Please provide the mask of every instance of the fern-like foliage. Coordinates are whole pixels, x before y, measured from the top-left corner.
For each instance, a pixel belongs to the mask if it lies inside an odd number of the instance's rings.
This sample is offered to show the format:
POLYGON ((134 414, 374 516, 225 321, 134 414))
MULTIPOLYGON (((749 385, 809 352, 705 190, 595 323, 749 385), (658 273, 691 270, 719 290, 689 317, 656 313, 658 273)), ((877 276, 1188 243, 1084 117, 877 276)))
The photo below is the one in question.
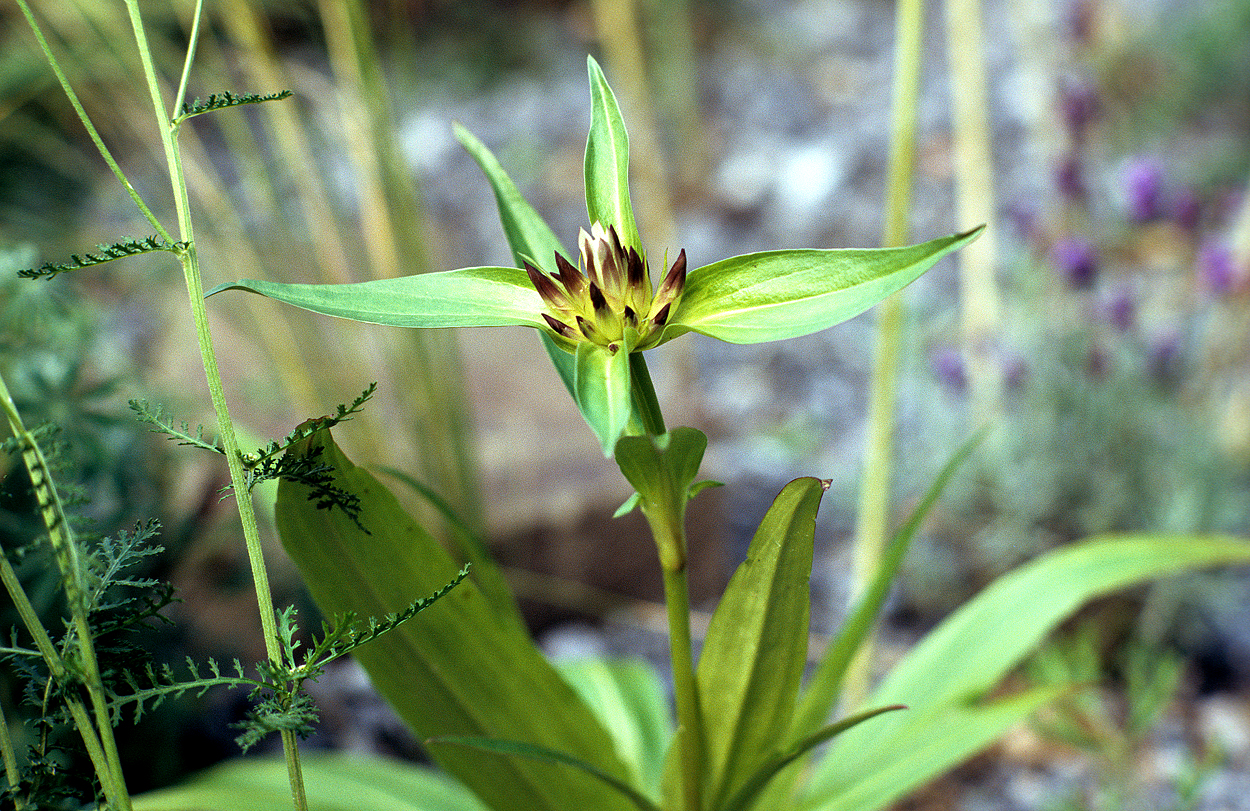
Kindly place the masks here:
POLYGON ((193 434, 187 421, 177 421, 167 413, 160 404, 151 404, 145 399, 130 399, 129 406, 136 414, 139 421, 152 426, 149 432, 165 434, 179 445, 185 445, 224 454, 224 450, 216 440, 210 442, 204 438, 204 426, 199 424, 193 434))
MULTIPOLYGON (((245 468, 252 469, 260 469, 285 452, 296 443, 310 437, 320 431, 328 429, 362 411, 364 404, 376 393, 377 383, 373 382, 348 405, 339 404, 334 415, 326 415, 305 421, 280 441, 272 441, 264 447, 252 453, 244 454, 242 458, 245 468)), ((265 478, 278 478, 278 476, 269 476, 265 478)))
POLYGON ((292 91, 284 90, 276 93, 262 95, 253 93, 235 94, 228 91, 211 94, 204 101, 197 97, 194 101, 182 104, 181 113, 172 122, 177 125, 189 118, 209 112, 242 105, 255 104, 286 99, 292 95, 292 91))
POLYGON ((291 731, 303 738, 310 734, 318 718, 315 705, 304 691, 304 682, 319 678, 328 664, 405 623, 448 593, 468 575, 469 568, 466 564, 450 582, 432 594, 418 599, 401 611, 361 622, 355 613, 337 614, 332 623, 322 623, 321 637, 305 648, 298 639, 297 609, 289 607, 278 613, 278 632, 283 661, 258 663, 262 683, 253 690, 251 696, 257 703, 244 720, 235 725, 241 731, 235 742, 246 752, 272 732, 291 731))
POLYGON ((98 244, 96 253, 72 254, 68 261, 60 263, 46 263, 40 267, 24 269, 17 272, 20 277, 33 279, 38 278, 50 279, 62 273, 145 253, 160 252, 182 253, 190 246, 187 242, 169 242, 157 236, 150 236, 142 239, 125 238, 110 245, 98 244))
MULTIPOLYGON (((287 453, 294 445, 359 413, 376 391, 377 383, 373 382, 349 404, 339 404, 334 414, 307 420, 280 440, 273 440, 259 450, 239 455, 245 474, 245 483, 248 493, 261 481, 281 479, 310 487, 310 497, 320 509, 340 509, 368 534, 359 520, 360 506, 358 497, 335 484, 330 467, 317 461, 315 453, 293 454, 287 453)), ((159 405, 136 399, 129 402, 140 421, 152 426, 151 432, 164 434, 179 444, 195 447, 224 455, 225 451, 218 442, 205 439, 202 424, 193 431, 187 422, 173 418, 159 405)), ((228 487, 223 489, 223 496, 230 491, 228 487)))
POLYGON ((200 697, 212 687, 247 687, 251 689, 265 688, 265 682, 247 676, 244 666, 238 659, 233 660, 231 668, 234 674, 223 672, 221 664, 211 658, 201 665, 188 657, 185 661, 187 674, 179 676, 169 663, 158 668, 149 663, 144 668, 127 670, 123 675, 125 688, 110 692, 110 714, 114 724, 120 721, 126 708, 130 708, 133 722, 137 723, 146 712, 154 709, 166 700, 190 693, 200 697))

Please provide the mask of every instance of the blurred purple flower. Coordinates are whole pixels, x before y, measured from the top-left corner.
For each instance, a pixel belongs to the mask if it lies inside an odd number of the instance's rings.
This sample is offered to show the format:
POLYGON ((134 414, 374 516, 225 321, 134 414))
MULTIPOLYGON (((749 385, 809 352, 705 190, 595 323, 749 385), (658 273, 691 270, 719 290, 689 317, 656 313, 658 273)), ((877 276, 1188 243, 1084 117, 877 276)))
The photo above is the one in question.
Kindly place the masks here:
POLYGON ((1098 270, 1097 256, 1094 247, 1085 239, 1078 237, 1068 237, 1056 243, 1052 249, 1052 257, 1057 269, 1074 289, 1086 289, 1092 286, 1098 270))
POLYGON ((1149 350, 1147 360, 1149 373, 1158 382, 1164 384, 1172 384, 1176 382, 1181 371, 1182 357, 1181 337, 1173 332, 1157 337, 1152 343, 1149 350))
POLYGON ((1099 115, 1101 104, 1096 87, 1088 79, 1078 78, 1068 78, 1060 86, 1058 102, 1062 119, 1072 141, 1078 145, 1084 142, 1089 128, 1099 115))
POLYGON ((1028 375, 1029 369, 1028 364, 1024 357, 1017 352, 1008 351, 1001 354, 1001 365, 1004 385, 1009 389, 1017 389, 1023 385, 1028 375))
POLYGON ((1093 35, 1095 20, 1095 10, 1090 0, 1073 0, 1068 7, 1065 18, 1066 27, 1073 41, 1078 44, 1089 44, 1093 35))
POLYGON ((1035 204, 1032 200, 1016 200, 1006 207, 1005 214, 1008 220, 1022 239, 1031 242, 1038 237, 1038 214, 1035 204))
POLYGON ((1104 304, 1104 311, 1107 321, 1116 329, 1121 332, 1128 332, 1134 326, 1137 306, 1135 298, 1131 290, 1122 287, 1104 304))
POLYGON ((932 352, 930 359, 931 367, 936 377, 947 386, 957 391, 963 391, 967 385, 967 371, 963 355, 959 350, 949 347, 945 347, 932 352))
POLYGON ((1074 155, 1068 155, 1056 170, 1056 185, 1061 195, 1073 201, 1082 202, 1087 198, 1087 188, 1085 184, 1083 167, 1079 158, 1074 155))
POLYGON ((1099 380, 1105 378, 1110 368, 1110 362, 1106 351, 1100 346, 1094 346, 1089 349, 1086 360, 1086 372, 1092 378, 1099 380))
POLYGON ((1171 218, 1181 227, 1189 231, 1196 231, 1201 221, 1202 209, 1202 201, 1196 192, 1190 188, 1186 188, 1178 192, 1172 206, 1171 218))
POLYGON ((1141 157, 1132 160, 1126 165, 1123 178, 1125 198, 1129 218, 1135 222, 1145 222, 1160 218, 1164 213, 1163 201, 1164 183, 1164 173, 1162 165, 1155 159, 1148 157, 1141 157))
POLYGON ((1237 280, 1237 273, 1231 249, 1223 243, 1212 242, 1203 245, 1199 250, 1195 260, 1197 275, 1202 284, 1216 295, 1222 296, 1231 292, 1237 280))

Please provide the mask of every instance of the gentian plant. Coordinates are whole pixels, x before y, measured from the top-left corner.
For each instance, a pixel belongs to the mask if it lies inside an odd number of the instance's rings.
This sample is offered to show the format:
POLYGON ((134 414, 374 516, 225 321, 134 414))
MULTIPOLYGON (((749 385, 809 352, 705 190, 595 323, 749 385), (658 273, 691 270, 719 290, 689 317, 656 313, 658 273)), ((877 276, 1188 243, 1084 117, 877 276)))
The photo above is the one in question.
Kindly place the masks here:
POLYGON ((714 614, 696 664, 690 632, 685 506, 708 482, 696 481, 707 438, 693 427, 666 428, 642 353, 691 331, 733 343, 767 342, 809 334, 845 321, 911 282, 945 255, 978 237, 979 229, 908 247, 878 250, 782 250, 743 255, 688 270, 685 250, 666 260, 657 286, 635 224, 628 188, 628 140, 621 114, 600 67, 588 60, 593 114, 584 162, 589 228, 579 232, 576 255, 567 252, 482 143, 461 127, 455 133, 491 182, 517 267, 478 267, 355 284, 309 285, 243 280, 216 288, 248 290, 319 313, 386 325, 430 328, 517 325, 534 327, 588 425, 636 491, 620 512, 640 508, 653 532, 665 585, 676 723, 672 733, 658 683, 636 665, 595 661, 555 668, 542 657, 521 624, 513 598, 479 544, 466 541, 458 559, 407 518, 382 482, 346 459, 324 432, 308 439, 307 451, 335 470, 341 488, 361 495, 360 524, 316 507, 301 483, 280 483, 276 517, 283 541, 324 612, 384 613, 449 579, 467 558, 476 572, 425 616, 355 652, 378 688, 427 743, 434 760, 490 808, 742 811, 753 808, 874 809, 984 746, 1056 693, 1042 688, 992 702, 977 701, 1059 620, 1092 594, 1160 572, 1248 551, 1221 540, 1195 547, 1181 562, 1151 540, 1106 544, 1025 573, 955 618, 861 707, 848 707, 831 723, 844 675, 869 630, 922 516, 971 446, 956 455, 887 551, 885 562, 802 692, 808 649, 809 593, 816 511, 828 482, 806 477, 787 484, 768 511, 714 614), (1044 583, 1066 595, 1019 612, 1018 605, 1044 583), (839 736, 833 753, 812 763, 815 748, 839 736), (1010 633, 1001 628, 1007 607, 1015 611, 1010 633))

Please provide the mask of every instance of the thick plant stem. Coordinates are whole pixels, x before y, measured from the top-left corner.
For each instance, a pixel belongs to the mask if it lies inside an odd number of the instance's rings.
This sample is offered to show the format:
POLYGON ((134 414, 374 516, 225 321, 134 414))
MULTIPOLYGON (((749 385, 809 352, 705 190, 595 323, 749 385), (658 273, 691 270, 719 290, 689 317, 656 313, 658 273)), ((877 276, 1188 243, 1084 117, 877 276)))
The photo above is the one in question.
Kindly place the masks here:
POLYGON ((663 576, 670 640, 670 652, 673 675, 675 706, 678 721, 677 744, 680 748, 683 811, 702 811, 701 793, 703 772, 703 730, 697 685, 695 678, 690 623, 690 614, 687 570, 684 559, 679 568, 664 568, 663 576))
MULTIPOLYGON (((13 743, 8 728, 8 722, 3 710, 4 705, 0 704, 0 755, 3 759, 5 780, 10 787, 18 785, 20 774, 18 769, 16 753, 13 747, 13 743)), ((16 811, 21 811, 27 806, 24 802, 16 807, 16 811)))
MULTIPOLYGON (((854 566, 850 599, 852 604, 864 593, 879 567, 886 539, 893 449, 894 413, 903 316, 900 294, 896 293, 884 301, 878 314, 877 337, 855 543, 854 566)), ((893 127, 888 175, 886 218, 883 227, 882 247, 903 245, 907 238, 912 178, 914 171, 923 11, 923 0, 900 0, 896 9, 896 47, 894 71, 893 127)), ((872 634, 867 636, 848 672, 842 703, 844 713, 854 711, 867 695, 874 644, 872 634)))

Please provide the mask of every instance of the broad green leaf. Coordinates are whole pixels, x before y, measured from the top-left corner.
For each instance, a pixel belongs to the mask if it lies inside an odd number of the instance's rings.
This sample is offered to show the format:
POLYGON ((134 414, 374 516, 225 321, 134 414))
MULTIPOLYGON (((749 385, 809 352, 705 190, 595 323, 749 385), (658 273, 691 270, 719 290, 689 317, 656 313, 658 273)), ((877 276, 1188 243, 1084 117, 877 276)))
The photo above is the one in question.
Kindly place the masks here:
POLYGON ((915 280, 941 258, 976 238, 983 228, 909 247, 885 249, 783 250, 738 256, 695 269, 688 275, 681 303, 674 315, 666 339, 690 330, 727 342, 743 344, 786 339, 814 333, 850 319, 915 280))
POLYGON ((733 575, 712 618, 696 670, 705 734, 706 795, 712 808, 721 808, 787 739, 807 653, 810 600, 809 588, 816 514, 826 483, 812 477, 794 480, 781 491, 763 519, 749 547, 747 557, 733 575))
MULTIPOLYGON (((949 714, 992 689, 1061 622, 1091 599, 1152 579, 1200 567, 1250 563, 1250 544, 1242 539, 1214 536, 1199 537, 1134 535, 1100 537, 1050 552, 999 578, 932 631, 890 672, 868 700, 871 704, 903 703, 913 708, 904 719, 892 715, 872 724, 871 733, 860 727, 841 736, 814 770, 808 793, 814 808, 854 808, 869 811, 878 805, 827 805, 895 762, 912 758, 911 751, 948 732, 949 714)), ((916 772, 912 787, 938 774, 916 772)))
POLYGON ((853 727, 883 713, 907 709, 900 704, 861 712, 853 716, 825 726, 794 744, 790 751, 772 756, 749 778, 744 782, 739 790, 725 805, 721 811, 746 811, 758 798, 768 782, 786 767, 806 754, 814 748, 853 727))
POLYGON ((903 711, 851 730, 839 738, 833 749, 841 751, 840 744, 853 734, 860 738, 872 738, 877 724, 888 721, 902 724, 905 744, 875 764, 872 770, 858 773, 850 783, 811 794, 807 802, 794 806, 804 811, 875 811, 886 807, 994 743, 1012 728, 1064 693, 1068 687, 1053 687, 1033 690, 981 705, 948 704, 922 712, 903 711))
POLYGON ((240 289, 266 296, 317 313, 363 322, 393 326, 430 328, 508 326, 515 325, 543 328, 541 299, 523 270, 512 268, 480 267, 347 284, 290 284, 256 280, 243 280, 218 286, 208 296, 230 289, 240 289))
MULTIPOLYGON (((615 754, 612 740, 585 704, 542 656, 527 635, 507 616, 499 616, 479 589, 468 580, 410 622, 354 652, 379 691, 419 736, 460 735, 523 741, 565 752, 624 780, 629 771, 615 754)), ((280 537, 324 615, 353 611, 362 616, 382 616, 449 581, 460 565, 404 512, 394 495, 369 473, 349 462, 325 431, 297 445, 291 452, 315 454, 317 462, 327 465, 336 485, 359 497, 363 530, 340 510, 320 510, 306 487, 283 480, 279 486, 276 516, 280 537)), ((435 761, 498 811, 563 811, 568 808, 625 809, 631 805, 599 781, 560 766, 444 747, 431 753, 435 761)))
POLYGON ((406 472, 390 467, 379 467, 378 470, 407 484, 432 506, 446 521, 457 549, 471 565, 471 579, 483 592, 491 604, 497 616, 509 618, 522 630, 526 626, 515 597, 511 591, 500 567, 491 554, 486 543, 453 507, 434 490, 406 472))
POLYGON ((649 502, 666 513, 678 517, 682 516, 707 445, 707 437, 696 429, 680 426, 664 434, 622 437, 616 448, 616 460, 623 474, 645 502, 649 502))
POLYGON ((599 65, 592 57, 588 57, 588 69, 592 101, 591 124, 586 147, 584 171, 588 217, 591 223, 600 222, 603 227, 614 226, 623 246, 633 246, 644 256, 630 201, 628 181, 629 151, 627 132, 616 99, 599 65))
POLYGON ((575 401, 583 416, 600 441, 605 457, 610 457, 617 440, 621 435, 633 414, 628 346, 622 346, 614 353, 595 344, 584 342, 577 345, 573 382, 575 401))
POLYGON ((673 721, 663 686, 651 665, 641 660, 607 660, 599 658, 584 658, 556 664, 559 671, 595 714, 614 740, 618 754, 631 770, 632 783, 638 786, 653 799, 657 799, 664 757, 673 735, 673 721))
POLYGON ((597 779, 618 792, 642 811, 660 811, 659 807, 632 785, 586 762, 562 752, 537 745, 516 741, 456 736, 444 736, 431 739, 426 743, 438 745, 455 745, 550 763, 563 764, 579 770, 597 779))
MULTIPOLYGON (((488 809, 471 792, 446 775, 430 768, 380 757, 357 754, 314 754, 301 757, 310 811, 484 811, 488 809)), ((186 783, 136 796, 133 800, 134 811, 271 811, 291 806, 291 791, 285 760, 270 758, 249 758, 229 761, 193 776, 186 783)))
POLYGON ((835 708, 847 669, 873 625, 912 541, 924 520, 951 478, 971 453, 985 433, 979 432, 962 446, 942 469, 922 500, 892 539, 868 588, 842 625, 805 690, 796 713, 791 735, 796 738, 803 736, 820 726, 835 708))

